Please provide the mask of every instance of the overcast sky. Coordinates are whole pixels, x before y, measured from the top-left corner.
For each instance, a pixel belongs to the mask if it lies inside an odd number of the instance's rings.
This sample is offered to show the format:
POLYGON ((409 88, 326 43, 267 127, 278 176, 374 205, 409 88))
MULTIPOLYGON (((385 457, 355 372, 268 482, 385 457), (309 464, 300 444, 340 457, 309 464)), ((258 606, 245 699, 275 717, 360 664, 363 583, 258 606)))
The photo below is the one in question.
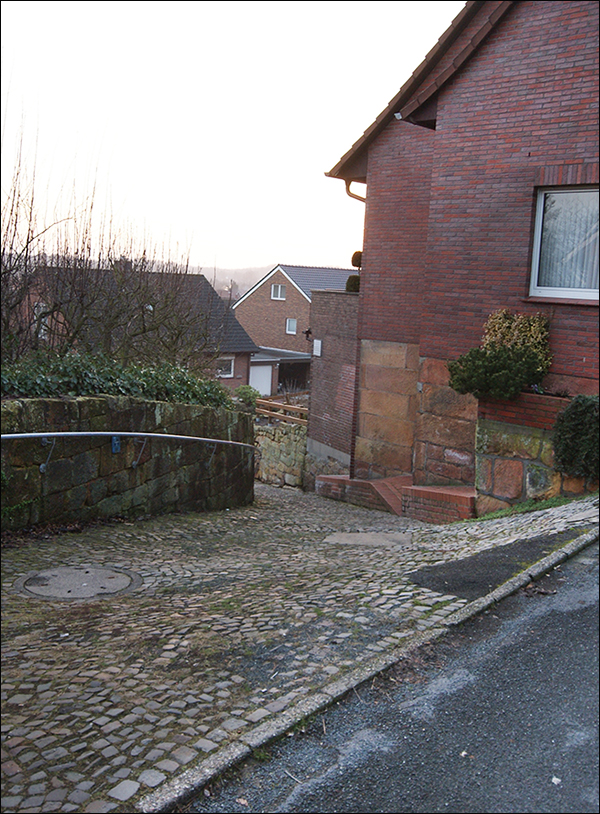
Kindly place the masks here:
POLYGON ((96 211, 107 210, 114 225, 149 237, 154 245, 167 245, 172 255, 189 253, 192 264, 208 269, 286 264, 350 267, 352 253, 362 246, 364 205, 347 197, 342 182, 324 176, 386 106, 462 8, 465 2, 379 2, 372 0, 301 2, 110 2, 24 2, 2 0, 2 192, 9 187, 18 142, 22 137, 26 169, 35 170, 38 201, 47 196, 54 216, 60 213, 74 188, 80 201, 94 189, 96 211))

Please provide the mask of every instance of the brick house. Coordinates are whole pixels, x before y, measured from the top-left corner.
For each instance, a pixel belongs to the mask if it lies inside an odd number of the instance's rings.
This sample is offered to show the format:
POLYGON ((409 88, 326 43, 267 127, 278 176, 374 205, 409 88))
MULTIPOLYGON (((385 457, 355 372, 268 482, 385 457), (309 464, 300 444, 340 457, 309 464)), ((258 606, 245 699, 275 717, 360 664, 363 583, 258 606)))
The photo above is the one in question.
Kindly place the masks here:
MULTIPOLYGON (((468 491, 475 483, 475 442, 479 403, 472 396, 461 396, 449 387, 446 363, 480 344, 483 326, 491 312, 503 308, 525 313, 543 312, 550 317, 553 365, 544 384, 548 390, 568 389, 569 393, 598 393, 598 5, 594 2, 469 2, 384 111, 327 175, 345 181, 347 193, 367 202, 359 300, 356 396, 351 418, 345 409, 331 418, 351 423, 349 475, 356 479, 399 478, 415 487, 468 491)), ((318 420, 311 415, 308 433, 318 420)))
POLYGON ((312 292, 317 289, 345 290, 346 282, 353 270, 283 265, 278 265, 233 304, 233 308, 236 318, 252 339, 260 348, 260 352, 253 357, 249 382, 265 395, 269 395, 284 387, 294 389, 306 389, 309 380, 311 345, 310 313, 312 292))
POLYGON ((232 391, 238 387, 250 383, 251 360, 259 349, 237 319, 231 307, 217 293, 203 275, 189 275, 189 280, 195 290, 190 291, 190 296, 196 298, 201 311, 208 314, 210 337, 219 355, 215 365, 215 375, 224 387, 232 391))

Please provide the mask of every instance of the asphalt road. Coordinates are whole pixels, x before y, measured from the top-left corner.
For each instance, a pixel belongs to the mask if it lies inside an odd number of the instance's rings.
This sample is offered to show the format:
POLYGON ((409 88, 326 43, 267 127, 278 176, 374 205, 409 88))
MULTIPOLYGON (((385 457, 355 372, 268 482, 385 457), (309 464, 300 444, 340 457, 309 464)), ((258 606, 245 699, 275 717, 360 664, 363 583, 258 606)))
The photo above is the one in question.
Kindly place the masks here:
POLYGON ((561 565, 550 574, 420 650, 278 742, 257 751, 254 756, 207 789, 182 812, 432 812, 598 812, 598 543, 561 565))

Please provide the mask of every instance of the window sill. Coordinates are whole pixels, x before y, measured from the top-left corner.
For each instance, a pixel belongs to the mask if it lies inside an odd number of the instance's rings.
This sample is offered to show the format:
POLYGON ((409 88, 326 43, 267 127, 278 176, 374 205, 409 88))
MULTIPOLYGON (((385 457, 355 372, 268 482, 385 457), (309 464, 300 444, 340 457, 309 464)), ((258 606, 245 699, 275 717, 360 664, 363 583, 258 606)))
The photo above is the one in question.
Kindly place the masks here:
POLYGON ((552 297, 546 297, 535 296, 531 297, 525 297, 521 299, 522 302, 527 303, 535 303, 557 305, 584 306, 599 307, 599 300, 552 297))

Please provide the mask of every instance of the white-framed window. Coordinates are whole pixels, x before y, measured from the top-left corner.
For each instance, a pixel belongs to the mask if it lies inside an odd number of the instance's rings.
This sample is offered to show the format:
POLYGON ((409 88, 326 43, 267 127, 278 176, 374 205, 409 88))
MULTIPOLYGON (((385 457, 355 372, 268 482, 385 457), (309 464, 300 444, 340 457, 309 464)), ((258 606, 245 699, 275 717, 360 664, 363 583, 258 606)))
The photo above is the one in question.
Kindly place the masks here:
POLYGON ((271 300, 286 300, 286 284, 271 284, 271 300))
POLYGON ((234 357, 222 357, 217 360, 216 365, 216 376, 220 378, 232 378, 234 375, 234 357))
POLYGON ((297 320, 292 318, 286 318, 286 334, 290 334, 295 335, 297 332, 297 320))
POLYGON ((598 299, 599 264, 598 259, 599 201, 597 188, 571 188, 563 187, 538 190, 533 248, 530 296, 556 298, 598 299))

